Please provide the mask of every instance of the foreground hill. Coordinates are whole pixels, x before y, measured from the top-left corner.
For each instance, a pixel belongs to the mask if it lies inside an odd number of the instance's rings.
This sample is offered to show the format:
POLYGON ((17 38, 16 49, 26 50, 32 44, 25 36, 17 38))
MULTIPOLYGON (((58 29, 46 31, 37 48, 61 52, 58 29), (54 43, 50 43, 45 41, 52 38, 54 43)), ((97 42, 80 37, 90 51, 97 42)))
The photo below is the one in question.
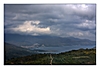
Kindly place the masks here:
POLYGON ((68 52, 57 54, 36 54, 29 56, 17 58, 14 58, 5 62, 5 65, 17 65, 15 64, 22 65, 51 65, 49 64, 56 65, 75 65, 73 64, 82 65, 80 64, 87 65, 92 65, 90 64, 95 65, 96 63, 96 49, 81 49, 77 50, 73 50, 68 52))
POLYGON ((5 42, 13 44, 19 46, 31 46, 37 44, 39 45, 37 46, 43 46, 41 45, 48 46, 66 46, 79 45, 95 45, 96 43, 97 42, 85 39, 80 39, 72 37, 62 38, 63 37, 51 36, 44 35, 40 36, 36 36, 26 35, 12 34, 5 34, 5 42))
POLYGON ((4 51, 5 55, 4 53, 5 57, 5 60, 17 57, 20 57, 33 54, 34 53, 36 52, 30 51, 30 50, 19 47, 8 43, 4 43, 4 45, 5 51, 4 49, 5 53, 4 51))

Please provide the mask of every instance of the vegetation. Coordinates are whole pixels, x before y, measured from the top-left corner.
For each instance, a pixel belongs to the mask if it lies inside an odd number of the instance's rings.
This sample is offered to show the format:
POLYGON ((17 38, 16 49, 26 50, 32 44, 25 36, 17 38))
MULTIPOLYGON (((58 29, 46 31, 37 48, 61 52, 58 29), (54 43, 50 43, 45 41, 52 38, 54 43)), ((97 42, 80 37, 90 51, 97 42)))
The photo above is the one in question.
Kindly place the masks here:
POLYGON ((12 44, 6 43, 4 43, 5 48, 4 46, 5 49, 4 52, 5 52, 4 56, 5 54, 5 60, 9 60, 8 59, 20 57, 30 55, 35 53, 35 52, 30 50, 19 47, 12 44))
POLYGON ((51 65, 49 64, 56 65, 73 65, 77 64, 78 65, 83 65, 81 64, 86 65, 95 65, 96 63, 96 49, 80 49, 78 50, 73 50, 68 52, 57 54, 35 54, 28 56, 17 58, 13 58, 10 60, 5 61, 5 65, 51 65), (52 64, 51 61, 51 57, 52 59, 52 64))

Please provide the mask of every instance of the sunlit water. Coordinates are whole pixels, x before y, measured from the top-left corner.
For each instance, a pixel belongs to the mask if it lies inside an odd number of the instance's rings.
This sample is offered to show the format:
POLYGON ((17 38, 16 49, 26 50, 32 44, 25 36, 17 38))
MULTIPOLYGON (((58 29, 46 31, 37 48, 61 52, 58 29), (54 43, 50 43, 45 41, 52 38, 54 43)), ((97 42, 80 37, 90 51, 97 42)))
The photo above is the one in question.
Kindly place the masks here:
POLYGON ((77 50, 82 48, 85 49, 87 48, 90 49, 95 47, 95 45, 91 46, 61 46, 49 47, 41 47, 30 49, 33 50, 37 50, 37 52, 40 53, 58 53, 65 52, 73 50, 77 50), (42 51, 38 51, 39 50, 44 50, 42 51))

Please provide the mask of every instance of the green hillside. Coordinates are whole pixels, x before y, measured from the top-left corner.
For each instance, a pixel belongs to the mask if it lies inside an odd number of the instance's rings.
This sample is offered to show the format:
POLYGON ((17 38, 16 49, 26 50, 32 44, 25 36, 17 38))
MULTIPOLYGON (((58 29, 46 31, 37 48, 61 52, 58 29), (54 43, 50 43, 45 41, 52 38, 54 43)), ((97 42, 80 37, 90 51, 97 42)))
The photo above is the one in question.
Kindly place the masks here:
POLYGON ((32 51, 30 51, 30 50, 19 47, 8 43, 4 43, 4 45, 5 51, 4 49, 5 53, 4 56, 5 54, 5 60, 7 60, 13 58, 25 56, 30 55, 36 53, 32 51))
POLYGON ((57 54, 36 54, 24 57, 16 58, 14 58, 5 62, 5 65, 18 65, 16 64, 21 65, 51 65, 49 64, 56 65, 75 65, 73 64, 82 65, 95 65, 96 63, 96 49, 81 49, 77 50, 73 50, 68 52, 57 54))

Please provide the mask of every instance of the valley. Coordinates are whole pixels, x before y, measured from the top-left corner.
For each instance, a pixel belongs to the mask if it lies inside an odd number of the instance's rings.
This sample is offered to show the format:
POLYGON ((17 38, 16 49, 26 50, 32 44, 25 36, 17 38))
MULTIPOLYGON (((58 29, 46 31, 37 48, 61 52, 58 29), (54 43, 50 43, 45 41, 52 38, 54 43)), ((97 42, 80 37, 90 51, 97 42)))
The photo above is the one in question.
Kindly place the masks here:
POLYGON ((93 48, 96 48, 96 43, 97 42, 86 39, 80 39, 72 37, 65 38, 54 36, 34 36, 26 35, 10 34, 5 34, 4 53, 5 51, 4 58, 5 56, 4 60, 5 64, 31 64, 36 65, 36 64, 41 65, 41 64, 45 65, 52 64, 53 65, 58 64, 56 65, 61 64, 59 65, 64 64, 95 64, 96 61, 95 60, 96 53, 94 55, 95 49, 93 48), (91 59, 89 58, 92 57, 88 55, 93 55, 92 56, 94 58, 91 59), (83 53, 87 51, 88 51, 89 54, 83 53), (91 50, 93 50, 92 54, 91 51, 91 50), (75 53, 76 54, 71 54, 71 53, 75 53), (49 58, 50 53, 51 55, 49 58), (89 59, 89 61, 86 60, 89 59), (92 61, 92 59, 93 59, 94 61, 92 61), (65 59, 68 58, 67 60, 65 59), (82 49, 82 53, 81 51, 82 49), (33 61, 32 59, 33 57, 33 61), (77 51, 74 51, 75 50, 77 51), (15 62, 16 60, 16 63, 15 62))

